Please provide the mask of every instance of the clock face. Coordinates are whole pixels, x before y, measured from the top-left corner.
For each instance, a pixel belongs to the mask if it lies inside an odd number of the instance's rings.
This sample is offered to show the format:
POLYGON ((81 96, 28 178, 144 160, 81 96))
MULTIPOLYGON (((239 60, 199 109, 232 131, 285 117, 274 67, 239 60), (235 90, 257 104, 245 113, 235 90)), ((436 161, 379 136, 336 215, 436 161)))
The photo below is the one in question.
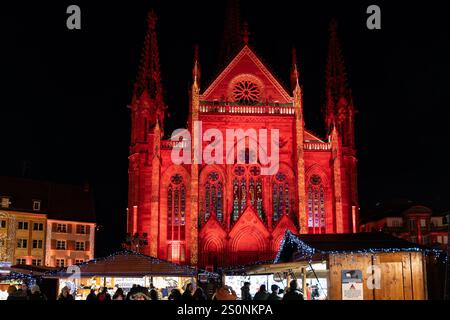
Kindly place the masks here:
POLYGON ((321 182, 321 177, 319 175, 315 174, 311 176, 310 179, 311 184, 315 185, 319 185, 321 182))

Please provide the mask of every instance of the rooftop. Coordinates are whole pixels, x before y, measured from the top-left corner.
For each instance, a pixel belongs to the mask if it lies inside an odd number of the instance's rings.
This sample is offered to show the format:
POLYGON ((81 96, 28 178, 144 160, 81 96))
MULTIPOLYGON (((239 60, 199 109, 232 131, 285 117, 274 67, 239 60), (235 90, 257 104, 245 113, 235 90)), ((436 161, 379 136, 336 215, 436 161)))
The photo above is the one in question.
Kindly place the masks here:
POLYGON ((25 212, 47 214, 49 219, 88 222, 95 222, 95 210, 92 190, 86 187, 42 181, 20 178, 0 176, 0 197, 9 197, 11 205, 7 208, 0 208, 2 210, 20 211, 25 212), (41 200, 40 211, 33 210, 33 200, 41 200))

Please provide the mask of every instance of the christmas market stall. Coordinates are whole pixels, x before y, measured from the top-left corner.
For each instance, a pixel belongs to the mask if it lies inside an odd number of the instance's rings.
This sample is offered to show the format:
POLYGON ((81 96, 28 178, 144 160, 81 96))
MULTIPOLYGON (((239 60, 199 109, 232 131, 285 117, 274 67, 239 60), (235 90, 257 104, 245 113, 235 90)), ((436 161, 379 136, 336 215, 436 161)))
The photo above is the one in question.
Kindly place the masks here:
POLYGON ((427 300, 426 263, 424 258, 431 250, 424 247, 384 233, 329 234, 307 235, 297 236, 287 231, 273 263, 265 263, 257 264, 245 268, 246 276, 270 275, 285 287, 293 279, 297 279, 306 299, 353 300, 427 300))
POLYGON ((40 286, 40 290, 46 295, 50 294, 51 295, 56 293, 56 286, 52 283, 53 281, 49 279, 44 279, 44 275, 50 272, 57 270, 57 268, 41 266, 25 265, 12 265, 4 263, 0 263, 0 300, 6 300, 8 296, 7 291, 8 287, 12 285, 17 287, 18 286, 24 284, 29 288, 36 284, 40 286))
POLYGON ((91 289, 98 289, 102 287, 106 287, 111 296, 118 287, 122 288, 126 294, 132 287, 136 285, 148 288, 153 287, 157 290, 162 299, 167 298, 171 290, 175 288, 184 289, 185 285, 190 282, 195 283, 197 280, 198 269, 192 267, 173 263, 141 254, 131 251, 121 251, 106 257, 94 259, 77 265, 67 267, 55 272, 47 274, 46 277, 55 277, 59 279, 59 289, 68 286, 75 294, 75 298, 79 300, 84 300, 91 289))

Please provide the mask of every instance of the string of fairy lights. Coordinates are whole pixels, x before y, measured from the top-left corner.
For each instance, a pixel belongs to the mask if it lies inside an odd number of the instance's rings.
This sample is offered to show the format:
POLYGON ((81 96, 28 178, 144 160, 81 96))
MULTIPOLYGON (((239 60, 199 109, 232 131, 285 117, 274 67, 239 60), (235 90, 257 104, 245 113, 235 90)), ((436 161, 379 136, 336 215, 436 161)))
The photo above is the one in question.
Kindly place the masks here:
POLYGON ((360 254, 393 253, 402 252, 422 252, 426 255, 432 255, 442 259, 445 263, 448 258, 447 254, 443 250, 430 248, 418 247, 420 246, 412 247, 373 248, 354 250, 318 250, 308 245, 298 237, 294 235, 291 231, 287 230, 274 260, 274 263, 278 263, 282 261, 282 254, 289 248, 294 250, 303 255, 304 259, 309 257, 310 261, 315 254, 329 255, 330 254, 347 254, 351 255, 360 254))

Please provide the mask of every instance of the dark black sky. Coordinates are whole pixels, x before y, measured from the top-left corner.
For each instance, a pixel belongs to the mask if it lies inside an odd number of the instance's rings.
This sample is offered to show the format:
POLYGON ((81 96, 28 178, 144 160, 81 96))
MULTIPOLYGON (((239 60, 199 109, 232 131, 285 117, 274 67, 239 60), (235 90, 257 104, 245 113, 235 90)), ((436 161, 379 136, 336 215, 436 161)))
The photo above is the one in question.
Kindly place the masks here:
MULTIPOLYGON (((91 182, 95 190, 98 222, 105 227, 98 237, 98 255, 117 249, 125 230, 125 211, 127 204, 127 164, 129 133, 129 114, 126 107, 130 100, 146 26, 145 22, 148 8, 154 7, 159 15, 158 32, 165 99, 172 115, 166 132, 186 123, 193 45, 199 43, 203 87, 215 76, 224 25, 225 1, 72 1, 45 2, 21 2, 11 6, 2 5, 0 12, 0 77, 1 81, 0 100, 0 175, 20 175, 24 159, 31 164, 30 177, 75 183, 91 182), (71 4, 79 4, 82 11, 82 31, 66 30, 66 7, 71 4)), ((249 22, 251 45, 280 79, 288 84, 291 46, 297 46, 304 90, 306 126, 314 132, 323 133, 321 107, 323 101, 328 22, 333 15, 340 23, 339 33, 357 109, 357 138, 359 157, 359 171, 360 201, 363 213, 376 202, 402 197, 429 205, 437 210, 450 209, 449 189, 450 173, 447 156, 450 137, 447 124, 449 117, 450 36, 447 13, 441 1, 430 1, 416 5, 409 1, 267 1, 242 1, 242 17, 249 22), (367 5, 376 3, 382 8, 382 30, 372 31, 365 27, 367 5)))

